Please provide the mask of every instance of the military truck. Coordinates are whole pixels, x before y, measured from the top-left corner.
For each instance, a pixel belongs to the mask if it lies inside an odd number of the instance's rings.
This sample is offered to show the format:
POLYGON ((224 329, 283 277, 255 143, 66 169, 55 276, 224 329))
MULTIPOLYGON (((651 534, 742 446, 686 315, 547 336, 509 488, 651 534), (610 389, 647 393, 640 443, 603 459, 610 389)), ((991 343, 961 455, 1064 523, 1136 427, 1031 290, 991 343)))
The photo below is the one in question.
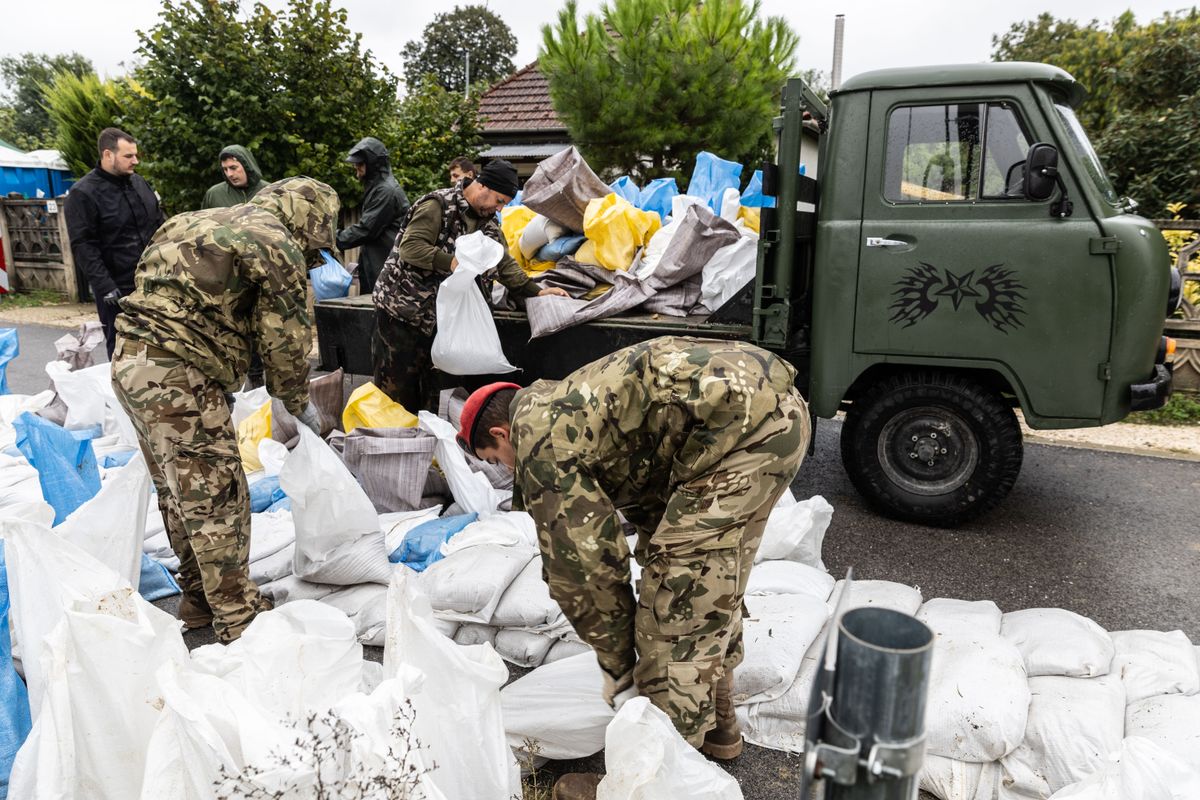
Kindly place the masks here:
MULTIPOLYGON (((764 191, 777 199, 776 209, 763 209, 756 277, 715 314, 682 318, 633 314, 596 321, 532 341, 524 313, 497 310, 495 317, 507 357, 525 370, 520 379, 556 378, 616 348, 665 334, 749 340, 784 356, 799 369, 798 384, 816 418, 846 414, 840 437, 843 463, 854 485, 874 508, 894 518, 941 526, 959 525, 996 505, 1011 489, 1022 463, 1022 433, 1014 408, 1032 429, 1091 427, 1119 421, 1132 411, 1161 407, 1172 390, 1164 319, 1179 303, 1179 283, 1160 232, 1116 194, 1073 109, 1086 96, 1084 88, 1063 70, 1039 63, 987 64, 879 70, 851 78, 824 104, 802 80, 789 80, 782 92, 776 163, 764 164, 764 191), (817 157, 799 169, 806 136, 816 135, 817 157)), ((318 303, 316 311, 322 365, 370 374, 368 347, 374 317, 368 297, 318 303)))

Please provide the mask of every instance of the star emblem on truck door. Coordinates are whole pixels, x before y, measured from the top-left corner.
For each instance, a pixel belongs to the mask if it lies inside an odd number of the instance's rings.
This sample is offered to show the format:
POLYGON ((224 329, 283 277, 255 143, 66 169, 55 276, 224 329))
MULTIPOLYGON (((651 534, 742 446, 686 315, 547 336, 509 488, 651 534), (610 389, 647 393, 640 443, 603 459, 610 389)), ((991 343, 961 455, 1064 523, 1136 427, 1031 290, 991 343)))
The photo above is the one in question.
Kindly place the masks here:
POLYGON ((1025 297, 1025 288, 1014 276, 1014 271, 999 264, 987 266, 976 279, 974 269, 961 275, 921 261, 918 266, 911 268, 896 282, 890 320, 906 328, 912 326, 931 315, 938 306, 942 297, 949 297, 955 311, 959 310, 964 300, 973 299, 976 312, 994 328, 1004 334, 1022 327, 1024 310, 1020 303, 1025 297))

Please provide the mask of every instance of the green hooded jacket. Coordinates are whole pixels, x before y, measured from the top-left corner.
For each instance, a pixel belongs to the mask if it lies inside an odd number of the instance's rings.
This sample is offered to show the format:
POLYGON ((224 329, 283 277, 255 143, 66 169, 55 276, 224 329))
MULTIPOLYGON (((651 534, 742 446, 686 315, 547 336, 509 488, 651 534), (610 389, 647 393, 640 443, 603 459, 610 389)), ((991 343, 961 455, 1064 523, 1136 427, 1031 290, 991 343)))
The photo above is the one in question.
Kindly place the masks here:
POLYGON ((218 159, 218 166, 229 157, 235 158, 242 164, 248 179, 246 188, 238 189, 225 180, 207 189, 200 209, 228 207, 247 202, 261 189, 267 184, 256 161, 248 149, 240 145, 230 145, 221 150, 218 159))

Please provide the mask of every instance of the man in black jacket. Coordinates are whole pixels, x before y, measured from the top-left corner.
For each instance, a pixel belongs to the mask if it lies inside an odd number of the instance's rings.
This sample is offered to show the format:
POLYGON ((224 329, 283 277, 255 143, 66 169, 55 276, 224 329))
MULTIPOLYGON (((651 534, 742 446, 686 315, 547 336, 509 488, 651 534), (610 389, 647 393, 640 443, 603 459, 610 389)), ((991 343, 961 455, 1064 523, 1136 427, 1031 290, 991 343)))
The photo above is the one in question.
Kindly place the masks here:
POLYGON ((360 140, 350 151, 346 160, 355 166, 357 178, 365 185, 359 222, 336 233, 336 245, 341 252, 359 246, 358 269, 361 294, 373 292, 374 285, 393 246, 402 220, 410 205, 406 194, 392 175, 387 149, 381 141, 370 136, 360 140))
POLYGON ((111 359, 115 343, 115 321, 120 310, 119 299, 133 291, 135 268, 147 244, 164 219, 157 195, 143 178, 134 173, 138 164, 137 142, 131 135, 115 128, 104 128, 98 139, 99 165, 71 187, 65 205, 65 213, 74 260, 87 277, 104 330, 108 354, 111 359))

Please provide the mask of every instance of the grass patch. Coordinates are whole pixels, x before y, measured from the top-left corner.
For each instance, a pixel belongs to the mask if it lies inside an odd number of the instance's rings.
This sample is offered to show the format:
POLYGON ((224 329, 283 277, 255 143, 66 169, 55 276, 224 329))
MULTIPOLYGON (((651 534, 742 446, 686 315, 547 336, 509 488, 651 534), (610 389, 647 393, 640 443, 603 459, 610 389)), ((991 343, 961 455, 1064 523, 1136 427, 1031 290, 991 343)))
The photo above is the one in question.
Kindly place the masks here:
POLYGON ((1200 395, 1180 392, 1175 392, 1164 407, 1152 411, 1138 412, 1130 414, 1126 421, 1137 424, 1154 425, 1200 425, 1200 395))
POLYGON ((9 292, 0 296, 0 310, 7 309, 36 307, 65 304, 67 302, 65 296, 60 293, 49 290, 33 290, 26 292, 9 292))

